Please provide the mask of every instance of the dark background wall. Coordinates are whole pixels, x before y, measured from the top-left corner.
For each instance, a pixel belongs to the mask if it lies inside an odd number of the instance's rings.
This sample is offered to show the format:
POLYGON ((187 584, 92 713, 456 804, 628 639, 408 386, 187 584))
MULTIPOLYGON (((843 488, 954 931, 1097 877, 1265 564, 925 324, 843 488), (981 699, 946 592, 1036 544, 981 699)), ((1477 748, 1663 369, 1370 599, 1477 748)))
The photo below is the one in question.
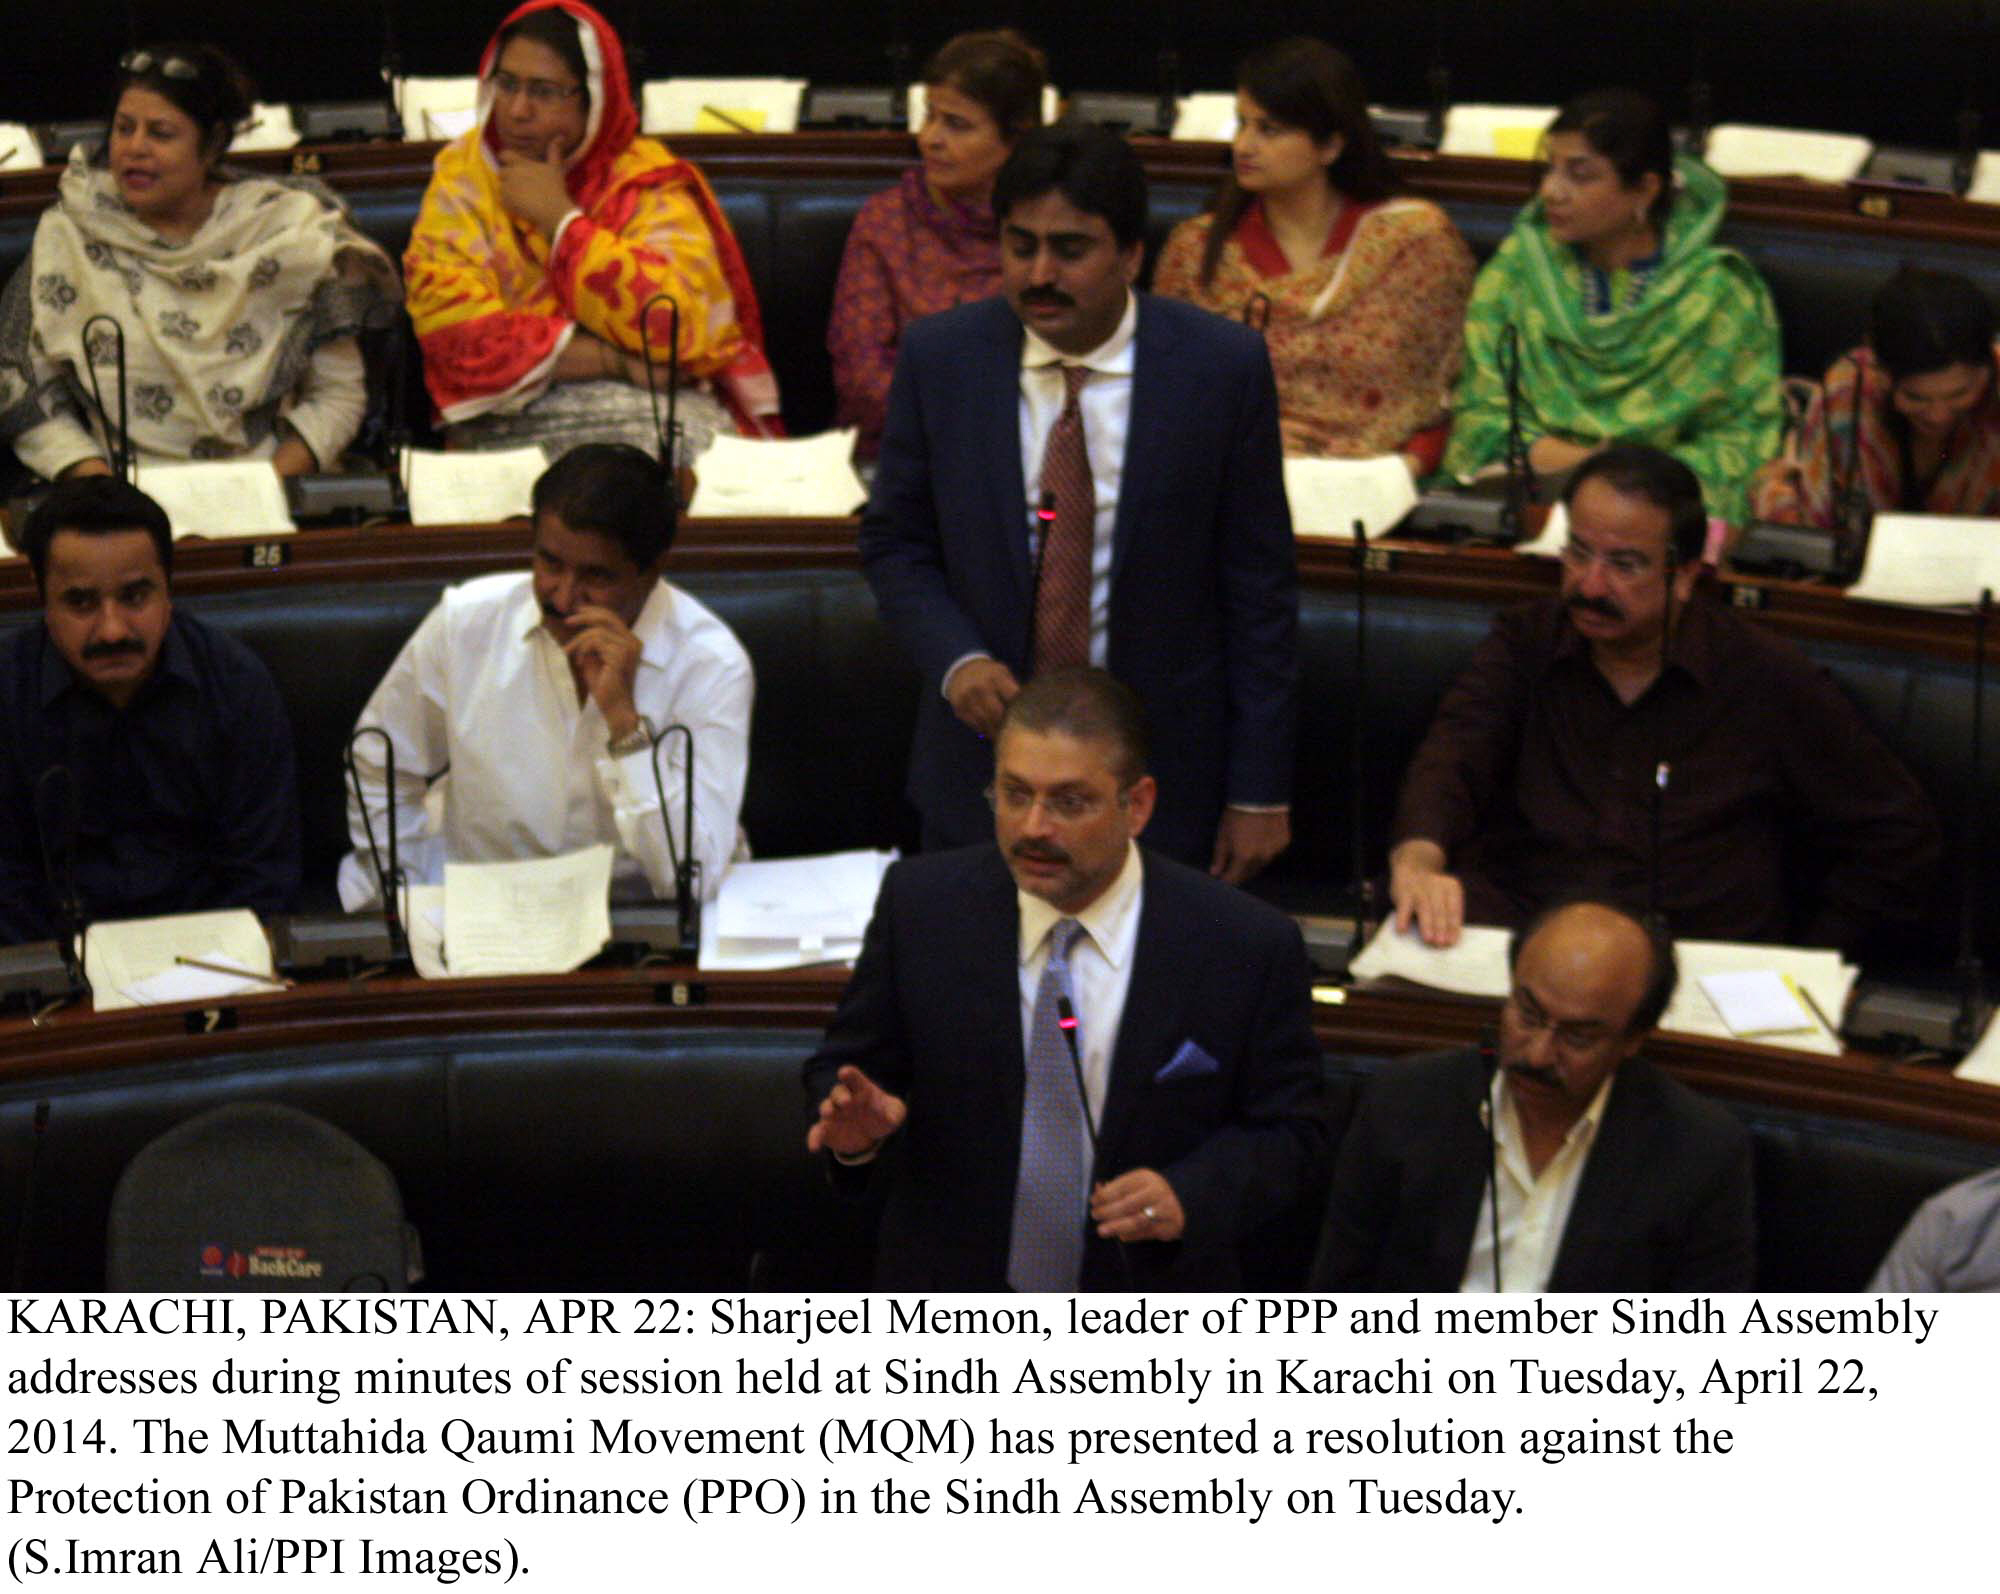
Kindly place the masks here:
MULTIPOLYGON (((1422 106, 1433 65, 1450 67, 1454 98, 1555 102, 1587 86, 1619 81, 1651 90, 1683 117, 1689 83, 1699 75, 1712 84, 1716 119, 1769 121, 1864 133, 1882 141, 1952 147, 1960 108, 1975 91, 1990 101, 1985 143, 2000 143, 2000 49, 2000 0, 1555 0, 1320 0, 1044 0, 1040 3, 880 0, 738 0, 728 4, 604 0, 601 9, 644 54, 644 75, 778 73, 828 82, 887 81, 887 46, 904 41, 917 61, 957 29, 1005 22, 1020 26, 1048 52, 1059 87, 1156 91, 1160 51, 1177 50, 1184 89, 1227 87, 1235 58, 1249 46, 1290 31, 1317 32, 1354 54, 1380 103, 1422 106)), ((389 33, 410 73, 469 73, 490 26, 508 9, 426 0, 181 0, 174 4, 78 0, 55 6, 18 0, 0 74, 0 118, 35 121, 98 111, 109 65, 131 41, 201 35, 237 52, 270 99, 351 98, 372 93, 389 33)))

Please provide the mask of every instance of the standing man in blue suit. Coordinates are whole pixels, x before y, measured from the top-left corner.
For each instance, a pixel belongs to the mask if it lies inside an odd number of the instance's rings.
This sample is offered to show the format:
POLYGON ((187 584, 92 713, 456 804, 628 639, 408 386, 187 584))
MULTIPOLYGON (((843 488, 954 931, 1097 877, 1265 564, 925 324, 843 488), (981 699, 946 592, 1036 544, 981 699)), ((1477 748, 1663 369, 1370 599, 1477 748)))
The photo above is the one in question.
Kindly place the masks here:
POLYGON ((1005 706, 1034 672, 1099 664, 1139 694, 1155 731, 1153 764, 1162 794, 1148 837, 1159 850, 1234 882, 1250 878, 1288 845, 1297 666, 1297 569, 1283 485, 1275 387, 1263 341, 1246 328, 1184 304, 1135 293, 1146 223, 1145 174, 1124 139, 1094 126, 1058 125, 1023 136, 995 181, 1005 297, 960 307, 912 325, 900 348, 877 478, 859 537, 864 566, 885 620, 917 662, 925 684, 911 761, 910 793, 923 818, 925 848, 972 844, 990 831, 982 791, 992 774, 992 739, 1005 706))

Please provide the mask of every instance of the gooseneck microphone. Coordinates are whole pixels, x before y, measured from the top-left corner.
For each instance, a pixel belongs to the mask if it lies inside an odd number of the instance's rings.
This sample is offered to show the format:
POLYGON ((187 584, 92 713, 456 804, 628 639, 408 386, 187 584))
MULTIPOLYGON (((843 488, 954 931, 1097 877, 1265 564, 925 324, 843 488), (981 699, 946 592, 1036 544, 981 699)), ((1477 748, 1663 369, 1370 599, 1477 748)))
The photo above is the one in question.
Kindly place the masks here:
POLYGON ((674 881, 679 956, 691 960, 698 957, 701 937, 701 862, 695 855, 694 832, 695 786, 695 742, 690 726, 675 722, 654 735, 649 752, 669 862, 674 881), (675 844, 658 756, 663 742, 677 733, 685 739, 685 762, 682 807, 684 851, 675 844))
POLYGON ((1353 711, 1350 757, 1351 866, 1354 872, 1356 896, 1356 924, 1349 962, 1366 947, 1372 927, 1374 898, 1372 874, 1369 869, 1365 772, 1367 757, 1369 687, 1367 642, 1368 534, 1364 520, 1357 516, 1353 522, 1356 613, 1355 617, 1353 711))
POLYGON ((680 508, 678 485, 680 424, 676 415, 680 380, 679 336, 681 312, 677 300, 662 291, 647 301, 640 313, 641 348, 656 435, 659 441, 661 458, 668 473, 676 524, 680 508), (652 337, 653 308, 664 303, 669 311, 669 344, 667 354, 668 386, 666 417, 662 422, 652 337))
MULTIPOLYGON (((1081 1116, 1090 1148, 1093 1180, 1099 1169, 1100 1145, 1097 1128, 1093 1121, 1081 1064, 1078 1034, 1079 1022, 1068 994, 1059 990, 1056 999, 1058 1028, 1063 1037, 1070 1062, 1081 1116)), ((1120 1242, 1115 1247, 1127 1284, 1134 1285, 1133 1265, 1129 1245, 1120 1242)))
POLYGON ((1843 547, 1843 559, 1847 568, 1859 570, 1872 523, 1872 508, 1860 464, 1862 390, 1865 372, 1860 362, 1849 357, 1854 370, 1846 460, 1834 506, 1843 547))
POLYGON ((344 763, 357 808, 361 815, 365 839, 383 900, 384 921, 392 960, 408 955, 408 944, 400 914, 400 895, 404 884, 399 864, 395 757, 393 742, 386 729, 378 726, 357 726, 346 744, 344 763), (388 863, 385 871, 360 779, 355 754, 356 744, 366 735, 381 739, 385 773, 386 817, 388 863))
POLYGON ((1952 1044, 1967 1051, 1980 1039, 1987 1017, 1982 960, 1978 954, 1975 927, 1978 897, 1978 865, 1984 855, 1983 749, 1985 670, 1988 622, 1992 605, 1991 588, 1982 588, 1974 619, 1974 662, 1967 812, 1962 845, 1959 945, 1955 971, 1959 988, 1959 1007, 1952 1026, 1952 1044))
POLYGON ((75 873, 77 838, 80 825, 80 798, 74 772, 65 764, 52 764, 42 772, 36 783, 34 804, 47 889, 54 907, 59 954, 74 988, 83 987, 82 942, 86 927, 75 873))
POLYGON ((1529 461, 1522 437, 1521 413, 1520 336, 1518 328, 1511 321, 1504 330, 1500 348, 1500 359, 1507 398, 1507 430, 1505 450, 1505 491, 1501 527, 1504 539, 1515 544, 1524 538, 1526 509, 1533 497, 1529 461))
POLYGON ((118 480, 132 482, 133 457, 129 433, 129 400, 125 335, 121 324, 111 315, 100 313, 91 317, 83 325, 82 336, 91 400, 106 438, 110 466, 118 480), (109 328, 114 347, 114 361, 117 380, 118 420, 114 430, 103 401, 96 360, 91 351, 93 331, 100 323, 109 328))
POLYGON ((1497 1095, 1494 1086, 1499 1064, 1495 1034, 1491 1028, 1482 1030, 1479 1043, 1484 1083, 1481 1112, 1486 1134, 1488 1157, 1488 1202, 1489 1206, 1493 1287, 1496 1294, 1502 1293, 1502 1256, 1497 1167, 1497 1095))

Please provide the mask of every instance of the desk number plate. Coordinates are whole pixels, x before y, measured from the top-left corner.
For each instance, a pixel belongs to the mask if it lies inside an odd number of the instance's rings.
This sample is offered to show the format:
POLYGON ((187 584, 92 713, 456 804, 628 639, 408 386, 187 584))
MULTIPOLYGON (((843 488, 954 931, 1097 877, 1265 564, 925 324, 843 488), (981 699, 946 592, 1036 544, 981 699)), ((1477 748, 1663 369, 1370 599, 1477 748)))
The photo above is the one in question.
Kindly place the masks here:
POLYGON ((291 546, 286 542, 249 543, 244 550, 244 564, 246 568, 257 570, 277 570, 287 565, 291 556, 291 546))

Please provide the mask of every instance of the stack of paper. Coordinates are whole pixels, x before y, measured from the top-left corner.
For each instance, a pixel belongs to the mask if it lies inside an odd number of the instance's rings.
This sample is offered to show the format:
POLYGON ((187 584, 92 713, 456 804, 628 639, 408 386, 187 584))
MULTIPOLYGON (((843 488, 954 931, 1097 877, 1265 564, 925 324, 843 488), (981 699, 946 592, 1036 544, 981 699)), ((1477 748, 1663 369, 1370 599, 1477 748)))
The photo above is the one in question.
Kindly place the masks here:
POLYGON ((2000 1086, 2000 1014, 1990 1021, 1977 1043, 1953 1071, 1958 1078, 2000 1086))
POLYGON ((1568 539, 1567 506, 1559 502, 1551 509, 1541 531, 1535 538, 1515 545, 1514 552, 1524 556, 1551 558, 1562 558, 1568 539))
POLYGON ((1976 606, 1982 588, 2000 595, 2000 519, 1914 514, 1881 514, 1873 521, 1861 577, 1846 591, 1849 598, 1903 606, 1936 607, 1976 606))
MULTIPOLYGON (((924 86, 912 83, 906 92, 906 115, 908 128, 913 133, 919 131, 924 122, 926 106, 924 86)), ((1052 125, 1059 119, 1060 95, 1054 84, 1045 84, 1041 99, 1041 120, 1044 125, 1052 125)), ((1232 125, 1229 137, 1233 137, 1233 115, 1234 95, 1223 96, 1229 101, 1232 113, 1232 125)))
POLYGON ((422 525, 483 525, 530 514, 532 487, 549 463, 540 447, 532 446, 510 450, 445 452, 413 449, 404 452, 403 466, 412 523, 422 525))
POLYGON ((851 462, 857 430, 849 428, 796 439, 755 439, 719 434, 695 463, 696 489, 688 512, 690 517, 839 517, 853 514, 868 496, 851 462))
POLYGON ((1231 92, 1201 92, 1179 98, 1170 137, 1175 140, 1227 142, 1234 139, 1238 125, 1235 94, 1231 92))
POLYGON ((703 970, 792 968, 856 958, 885 872, 897 854, 855 851, 814 857, 739 862, 730 867, 704 920, 699 965, 703 970))
POLYGON ((258 537, 295 532, 281 479, 267 461, 230 461, 180 464, 144 464, 135 469, 135 483, 167 512, 175 539, 196 534, 207 538, 258 537))
POLYGON ((453 77, 406 77, 398 80, 395 87, 397 109, 403 123, 405 139, 413 142, 454 138, 474 125, 477 117, 478 79, 474 76, 453 77))
POLYGON ((1754 1039, 1757 1043, 1826 1055, 1839 1055, 1844 1048, 1829 1026, 1838 1024, 1859 971, 1831 950, 1690 940, 1675 943, 1681 981, 1659 1027, 1664 1031, 1722 1038, 1754 1039), (1786 1012, 1771 993, 1771 982, 1804 995, 1792 998, 1793 1008, 1817 1009, 1801 1029, 1793 1012, 1785 1014, 1792 1027, 1785 1032, 1750 1035, 1731 1030, 1730 1016, 1746 1024, 1761 1025, 1770 1011, 1786 1012), (1731 1010, 1726 1014, 1715 998, 1718 990, 1731 1010))
POLYGON ((800 107, 807 84, 805 79, 734 77, 730 78, 679 78, 645 82, 642 93, 642 130, 648 134, 699 133, 789 133, 797 130, 800 107))
POLYGON ((1440 154, 1496 157, 1523 160, 1538 160, 1543 133, 1559 111, 1556 106, 1484 104, 1459 104, 1448 108, 1440 148, 1440 154))
POLYGON ((299 138, 291 107, 283 103, 256 102, 253 106, 251 120, 237 131, 229 146, 231 153, 285 149, 295 146, 299 138))
POLYGON ((1352 540, 1353 521, 1360 518, 1369 537, 1383 535, 1400 523, 1419 502, 1414 480, 1400 456, 1391 455, 1365 459, 1287 458, 1283 461, 1283 478, 1296 536, 1352 540))
POLYGON ((268 940, 255 914, 246 908, 134 920, 98 922, 89 926, 83 938, 83 960, 96 1011, 107 1012, 139 1006, 189 1003, 279 990, 268 940), (242 970, 240 975, 225 974, 180 963, 181 958, 242 970))
POLYGON ((1871 141, 1855 136, 1745 124, 1718 124, 1709 133, 1704 154, 1705 163, 1724 177, 1795 176, 1826 182, 1845 183, 1858 175, 1874 153, 1871 141))
POLYGON ((27 124, 12 122, 0 122, 0 170, 16 172, 37 168, 44 164, 41 148, 27 124))
POLYGON ((611 938, 608 899, 614 849, 602 844, 553 858, 477 864, 447 863, 443 887, 413 887, 406 904, 405 921, 418 971, 430 978, 570 972, 602 951, 611 938))
POLYGON ((1967 200, 2000 205, 2000 151, 1984 150, 1978 155, 1971 184, 1965 196, 1967 200))
POLYGON ((1504 999, 1512 989, 1507 953, 1511 932, 1495 927, 1466 926, 1454 946, 1439 948, 1425 944, 1413 929, 1398 934, 1392 920, 1384 923, 1349 969, 1354 977, 1363 979, 1396 978, 1429 988, 1466 996, 1504 999))

